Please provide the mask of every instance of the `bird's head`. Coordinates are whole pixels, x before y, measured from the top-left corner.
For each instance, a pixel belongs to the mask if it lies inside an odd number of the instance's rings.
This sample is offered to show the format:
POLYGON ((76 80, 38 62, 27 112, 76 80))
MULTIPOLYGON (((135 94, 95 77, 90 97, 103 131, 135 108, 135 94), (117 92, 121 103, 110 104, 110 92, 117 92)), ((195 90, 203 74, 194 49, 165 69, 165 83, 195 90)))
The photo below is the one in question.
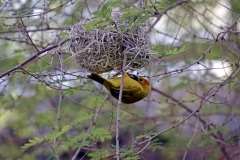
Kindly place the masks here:
POLYGON ((131 74, 128 73, 128 76, 138 82, 139 82, 139 83, 143 88, 146 92, 150 92, 151 88, 151 85, 148 80, 140 76, 138 76, 131 74))
POLYGON ((144 89, 145 90, 149 92, 151 89, 151 85, 148 80, 142 77, 138 77, 138 81, 144 89))

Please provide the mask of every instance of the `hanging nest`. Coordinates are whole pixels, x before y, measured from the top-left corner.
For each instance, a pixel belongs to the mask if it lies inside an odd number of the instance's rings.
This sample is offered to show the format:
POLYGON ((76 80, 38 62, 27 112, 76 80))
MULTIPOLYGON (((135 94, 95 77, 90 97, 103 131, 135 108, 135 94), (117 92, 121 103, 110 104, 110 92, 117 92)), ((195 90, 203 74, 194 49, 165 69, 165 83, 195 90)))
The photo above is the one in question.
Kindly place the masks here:
POLYGON ((113 18, 114 24, 107 27, 103 29, 97 29, 89 31, 84 31, 84 25, 90 21, 90 19, 83 19, 77 24, 72 27, 70 34, 70 48, 73 57, 75 57, 77 63, 83 68, 90 72, 101 73, 107 72, 113 70, 117 70, 121 69, 122 63, 124 58, 123 54, 127 54, 127 66, 133 69, 138 69, 144 67, 149 64, 149 60, 153 53, 150 49, 150 45, 148 36, 146 36, 146 30, 142 27, 135 27, 129 28, 129 24, 128 21, 119 21, 113 18), (121 31, 120 28, 122 29, 125 31, 121 31))

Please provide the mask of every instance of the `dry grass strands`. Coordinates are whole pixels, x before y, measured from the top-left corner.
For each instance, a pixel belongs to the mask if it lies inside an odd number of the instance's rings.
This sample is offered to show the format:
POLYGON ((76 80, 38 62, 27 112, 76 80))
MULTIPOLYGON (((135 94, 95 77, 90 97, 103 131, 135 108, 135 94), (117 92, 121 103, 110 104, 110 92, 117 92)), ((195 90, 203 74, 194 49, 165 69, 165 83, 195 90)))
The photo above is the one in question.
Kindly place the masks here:
POLYGON ((149 40, 147 35, 146 37, 146 30, 143 29, 143 27, 132 27, 131 29, 127 26, 130 24, 126 21, 119 21, 115 20, 115 24, 108 26, 103 29, 97 29, 89 31, 84 31, 84 25, 90 21, 90 19, 83 19, 77 24, 72 27, 70 34, 70 49, 73 57, 75 57, 76 61, 81 67, 90 72, 101 73, 107 72, 112 70, 116 70, 120 69, 122 64, 123 58, 123 54, 127 54, 127 63, 128 67, 134 69, 138 69, 144 67, 149 64, 150 57, 155 54, 149 49, 150 45, 149 40), (118 29, 121 28, 122 30, 118 29))

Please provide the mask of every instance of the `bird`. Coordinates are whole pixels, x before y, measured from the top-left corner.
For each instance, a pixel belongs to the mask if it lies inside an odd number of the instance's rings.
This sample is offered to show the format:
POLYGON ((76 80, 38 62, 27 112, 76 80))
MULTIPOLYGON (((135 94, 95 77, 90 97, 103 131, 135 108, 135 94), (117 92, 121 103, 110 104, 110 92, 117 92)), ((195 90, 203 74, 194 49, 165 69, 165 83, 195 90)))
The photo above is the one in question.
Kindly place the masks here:
MULTIPOLYGON (((123 72, 124 80, 123 86, 122 97, 121 101, 124 103, 129 104, 134 103, 141 100, 146 97, 147 97, 151 90, 151 86, 150 82, 146 79, 140 76, 133 75, 126 72, 123 72)), ((111 94, 114 98, 119 99, 120 88, 122 80, 120 80, 122 79, 116 76, 118 75, 113 76, 113 79, 106 79, 96 73, 91 73, 91 74, 87 76, 89 78, 101 84, 105 87, 107 91, 111 93, 111 94)))

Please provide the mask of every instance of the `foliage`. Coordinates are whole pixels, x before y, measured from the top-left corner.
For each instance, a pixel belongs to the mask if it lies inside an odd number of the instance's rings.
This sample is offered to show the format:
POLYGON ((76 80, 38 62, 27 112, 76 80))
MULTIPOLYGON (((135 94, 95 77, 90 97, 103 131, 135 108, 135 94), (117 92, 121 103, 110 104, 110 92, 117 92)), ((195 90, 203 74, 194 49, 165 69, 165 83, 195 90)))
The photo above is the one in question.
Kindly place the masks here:
MULTIPOLYGON (((120 25, 118 33, 136 27, 145 27, 149 34, 149 38, 152 43, 151 49, 156 53, 156 58, 152 59, 148 58, 151 62, 148 67, 132 71, 130 65, 126 64, 129 72, 149 78, 152 85, 152 92, 149 97, 135 104, 121 104, 120 111, 119 134, 120 158, 127 160, 137 160, 150 158, 168 160, 179 159, 239 159, 239 91, 239 69, 240 65, 239 46, 239 1, 235 0, 220 4, 217 0, 211 1, 204 0, 188 1, 144 1, 143 7, 138 8, 132 1, 109 0, 101 3, 93 0, 89 1, 52 0, 46 1, 37 1, 18 1, 14 2, 0 1, 1 12, 0 17, 0 46, 1 50, 0 59, 0 159, 72 159, 75 155, 77 159, 116 159, 116 125, 118 114, 118 102, 105 92, 103 87, 88 80, 86 71, 75 64, 73 57, 69 51, 69 42, 59 43, 68 39, 71 26, 79 22, 79 20, 90 16, 95 17, 84 27, 87 31, 104 28, 117 22, 111 16, 111 12, 121 12, 118 22, 127 21, 129 28, 120 25), (155 20, 159 21, 153 27, 155 20)), ((113 73, 103 73, 104 77, 111 77, 113 73)), ((89 52, 93 48, 86 48, 89 52)))
POLYGON ((103 149, 102 150, 98 150, 91 153, 89 153, 89 158, 90 156, 91 160, 101 160, 102 158, 107 156, 108 155, 108 151, 103 149))
POLYGON ((110 0, 104 4, 102 8, 98 11, 93 13, 93 14, 96 18, 93 20, 87 23, 85 26, 86 31, 87 31, 93 30, 98 28, 102 29, 100 28, 105 28, 105 27, 114 23, 112 19, 111 21, 111 15, 113 7, 119 3, 121 1, 117 0, 110 0))

